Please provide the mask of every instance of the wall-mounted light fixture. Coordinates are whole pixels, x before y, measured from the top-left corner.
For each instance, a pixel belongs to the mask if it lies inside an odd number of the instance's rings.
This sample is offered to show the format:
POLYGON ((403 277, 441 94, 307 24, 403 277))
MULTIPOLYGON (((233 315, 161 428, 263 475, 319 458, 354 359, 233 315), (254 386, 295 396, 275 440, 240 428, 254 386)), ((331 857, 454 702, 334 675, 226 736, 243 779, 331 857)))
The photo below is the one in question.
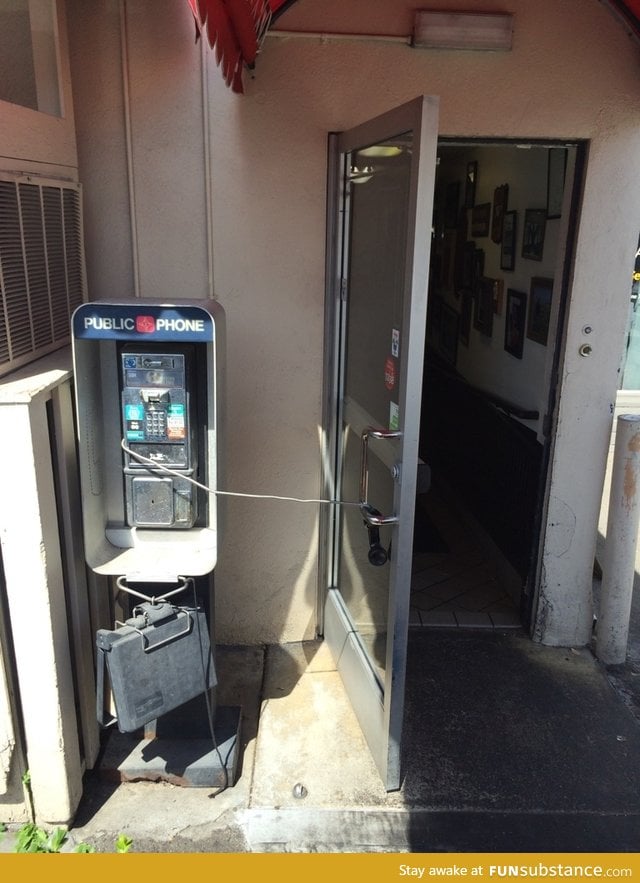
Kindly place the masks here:
POLYGON ((513 16, 509 14, 491 13, 444 12, 416 10, 414 18, 414 27, 412 45, 417 48, 506 51, 512 49, 513 16))
POLYGON ((352 165, 350 168, 348 178, 349 182, 357 184, 369 182, 375 171, 372 166, 364 166, 360 168, 358 166, 352 165))

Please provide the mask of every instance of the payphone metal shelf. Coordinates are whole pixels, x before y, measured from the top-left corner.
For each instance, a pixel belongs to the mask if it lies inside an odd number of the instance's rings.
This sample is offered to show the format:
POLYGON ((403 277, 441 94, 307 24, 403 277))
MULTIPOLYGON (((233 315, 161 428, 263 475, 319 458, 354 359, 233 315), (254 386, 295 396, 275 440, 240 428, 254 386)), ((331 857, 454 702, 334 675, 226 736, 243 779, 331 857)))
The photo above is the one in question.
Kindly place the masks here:
POLYGON ((203 576, 214 570, 217 562, 217 531, 206 527, 181 531, 110 526, 105 531, 106 542, 97 549, 89 565, 97 574, 116 576, 124 575, 132 581, 155 582, 164 582, 177 580, 176 567, 179 561, 180 573, 192 576, 203 576))

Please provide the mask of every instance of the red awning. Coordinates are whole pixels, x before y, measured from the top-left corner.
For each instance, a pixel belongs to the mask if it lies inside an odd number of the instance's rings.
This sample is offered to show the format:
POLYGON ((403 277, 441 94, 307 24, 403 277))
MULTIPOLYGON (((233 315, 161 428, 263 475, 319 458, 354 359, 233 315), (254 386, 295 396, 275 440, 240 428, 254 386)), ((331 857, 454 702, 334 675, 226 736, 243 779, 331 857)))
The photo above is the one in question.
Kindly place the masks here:
MULTIPOLYGON (((244 66, 253 68, 261 41, 274 19, 287 10, 297 0, 187 0, 194 15, 198 37, 204 32, 211 47, 215 49, 217 63, 221 66, 226 83, 236 92, 243 93, 242 74, 244 66)), ((634 35, 640 40, 640 0, 603 0, 618 13, 634 35)))
POLYGON ((275 15, 280 14, 295 0, 187 0, 194 16, 198 38, 204 32, 211 47, 215 48, 216 60, 221 67, 225 81, 235 92, 243 93, 242 72, 244 66, 253 68, 260 43, 275 15))

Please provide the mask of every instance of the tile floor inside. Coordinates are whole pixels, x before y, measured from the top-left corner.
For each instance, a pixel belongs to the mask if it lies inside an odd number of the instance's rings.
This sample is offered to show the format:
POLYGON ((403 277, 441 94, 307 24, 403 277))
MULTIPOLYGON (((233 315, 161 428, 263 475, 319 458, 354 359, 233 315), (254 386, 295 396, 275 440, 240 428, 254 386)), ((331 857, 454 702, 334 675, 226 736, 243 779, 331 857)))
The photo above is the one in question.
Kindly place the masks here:
POLYGON ((470 628, 504 629, 521 627, 520 617, 511 596, 499 578, 496 566, 481 542, 475 537, 468 523, 448 505, 443 494, 432 488, 429 492, 418 497, 415 533, 410 616, 410 627, 470 628))

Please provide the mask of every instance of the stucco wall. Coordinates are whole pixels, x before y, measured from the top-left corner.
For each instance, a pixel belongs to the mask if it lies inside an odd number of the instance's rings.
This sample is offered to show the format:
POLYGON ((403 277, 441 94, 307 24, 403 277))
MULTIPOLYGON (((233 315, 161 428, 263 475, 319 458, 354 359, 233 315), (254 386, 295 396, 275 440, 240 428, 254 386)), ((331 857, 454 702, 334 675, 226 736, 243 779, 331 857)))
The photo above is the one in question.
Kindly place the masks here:
MULTIPOLYGON (((126 66, 120 62, 121 23, 116 0, 89 4, 70 0, 71 43, 81 177, 85 184, 88 268, 91 297, 128 293, 165 297, 206 294, 210 278, 228 316, 227 489, 312 496, 318 492, 320 407, 322 382, 326 154, 327 132, 348 128, 421 93, 440 95, 441 135, 589 139, 590 145, 569 320, 542 582, 545 640, 558 644, 586 640, 590 619, 588 592, 603 469, 628 303, 628 273, 637 240, 640 182, 632 164, 640 146, 638 49, 598 0, 510 0, 502 6, 515 14, 514 47, 510 53, 426 52, 398 43, 269 37, 242 98, 227 90, 209 52, 203 79, 188 6, 171 0, 128 0, 124 34, 126 66), (592 357, 578 356, 582 326, 591 324, 592 357)), ((310 637, 314 628, 317 511, 294 504, 232 500, 227 503, 226 532, 216 577, 219 638, 226 641, 280 641, 310 637)), ((301 0, 277 22, 278 28, 408 34, 412 5, 400 0, 383 3, 301 0)), ((480 3, 440 2, 440 8, 473 8, 480 3)))

